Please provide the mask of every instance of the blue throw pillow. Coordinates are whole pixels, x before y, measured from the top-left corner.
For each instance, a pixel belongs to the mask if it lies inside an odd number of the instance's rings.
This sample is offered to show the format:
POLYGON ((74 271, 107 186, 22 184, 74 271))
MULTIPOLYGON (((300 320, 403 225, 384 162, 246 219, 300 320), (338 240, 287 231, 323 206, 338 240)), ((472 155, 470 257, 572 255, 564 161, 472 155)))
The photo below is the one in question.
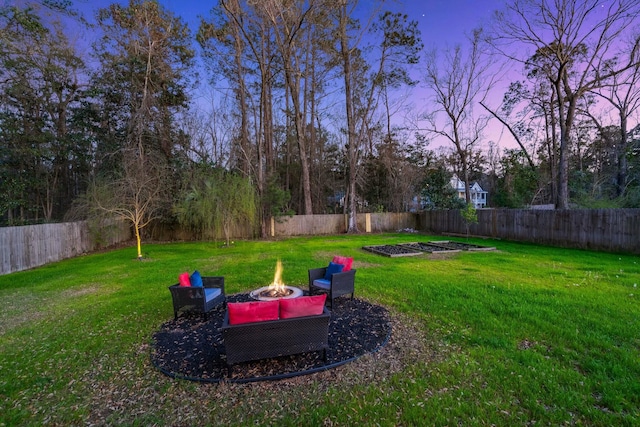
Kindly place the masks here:
POLYGON ((326 270, 324 278, 326 280, 331 280, 331 276, 334 274, 342 272, 344 265, 331 262, 330 262, 326 270))
POLYGON ((203 287, 203 283, 202 278, 199 272, 196 269, 190 277, 190 282, 192 287, 203 287))

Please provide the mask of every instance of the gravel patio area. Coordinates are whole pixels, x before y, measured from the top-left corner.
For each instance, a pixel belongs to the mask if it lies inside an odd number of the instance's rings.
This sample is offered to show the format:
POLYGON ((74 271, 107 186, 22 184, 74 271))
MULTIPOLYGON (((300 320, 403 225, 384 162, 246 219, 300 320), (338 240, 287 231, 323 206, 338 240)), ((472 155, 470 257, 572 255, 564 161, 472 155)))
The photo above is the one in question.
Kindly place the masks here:
MULTIPOLYGON (((336 367, 357 359, 363 355, 376 352, 387 343, 391 335, 391 323, 388 311, 384 308, 359 299, 337 298, 333 307, 329 329, 329 348, 326 362, 320 352, 309 353, 235 364, 229 377, 225 357, 224 343, 219 329, 222 324, 225 311, 224 307, 217 307, 209 313, 207 320, 198 315, 182 316, 175 320, 170 320, 163 324, 153 337, 151 359, 154 366, 164 373, 172 377, 202 382, 248 382, 283 379, 322 371, 336 367)), ((226 297, 228 302, 251 301, 249 294, 237 294, 226 297)))

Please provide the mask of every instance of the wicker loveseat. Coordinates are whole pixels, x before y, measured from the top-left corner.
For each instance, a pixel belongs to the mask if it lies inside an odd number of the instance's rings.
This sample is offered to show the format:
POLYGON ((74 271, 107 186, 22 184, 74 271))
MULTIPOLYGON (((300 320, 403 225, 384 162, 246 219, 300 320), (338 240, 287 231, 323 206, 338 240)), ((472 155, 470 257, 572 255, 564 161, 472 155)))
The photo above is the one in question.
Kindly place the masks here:
MULTIPOLYGON (((242 362, 322 350, 324 359, 328 348, 328 330, 331 313, 324 305, 324 299, 321 299, 321 313, 312 315, 287 318, 279 318, 275 320, 260 320, 237 324, 230 324, 229 306, 234 304, 229 303, 221 329, 226 351, 226 361, 228 366, 242 362)), ((246 303, 260 305, 262 302, 246 303)))

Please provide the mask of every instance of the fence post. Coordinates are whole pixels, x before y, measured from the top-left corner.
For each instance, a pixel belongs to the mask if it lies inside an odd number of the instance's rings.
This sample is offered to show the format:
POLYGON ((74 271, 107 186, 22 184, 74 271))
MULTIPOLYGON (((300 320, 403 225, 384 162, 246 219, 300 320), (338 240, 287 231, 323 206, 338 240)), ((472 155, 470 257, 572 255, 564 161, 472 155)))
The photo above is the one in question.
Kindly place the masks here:
POLYGON ((370 213, 366 213, 365 216, 365 232, 367 233, 371 233, 371 215, 370 213))

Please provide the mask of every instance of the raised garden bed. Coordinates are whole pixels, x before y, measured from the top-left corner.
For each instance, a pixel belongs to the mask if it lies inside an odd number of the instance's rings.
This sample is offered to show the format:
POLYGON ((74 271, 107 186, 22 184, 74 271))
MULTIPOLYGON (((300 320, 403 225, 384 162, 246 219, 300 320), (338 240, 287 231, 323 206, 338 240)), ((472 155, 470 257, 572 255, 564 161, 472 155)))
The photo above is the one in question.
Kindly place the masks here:
POLYGON ((416 242, 409 243, 403 243, 399 245, 403 247, 423 252, 432 253, 453 253, 460 252, 462 249, 452 249, 441 246, 428 243, 416 242))
POLYGON ((440 247, 451 250, 476 251, 491 251, 497 249, 494 247, 490 247, 472 244, 460 242, 450 241, 431 241, 427 244, 440 247))
POLYGON ((418 250, 398 245, 377 245, 375 246, 364 246, 363 249, 377 254, 389 257, 396 257, 413 256, 420 255, 424 253, 418 250))

